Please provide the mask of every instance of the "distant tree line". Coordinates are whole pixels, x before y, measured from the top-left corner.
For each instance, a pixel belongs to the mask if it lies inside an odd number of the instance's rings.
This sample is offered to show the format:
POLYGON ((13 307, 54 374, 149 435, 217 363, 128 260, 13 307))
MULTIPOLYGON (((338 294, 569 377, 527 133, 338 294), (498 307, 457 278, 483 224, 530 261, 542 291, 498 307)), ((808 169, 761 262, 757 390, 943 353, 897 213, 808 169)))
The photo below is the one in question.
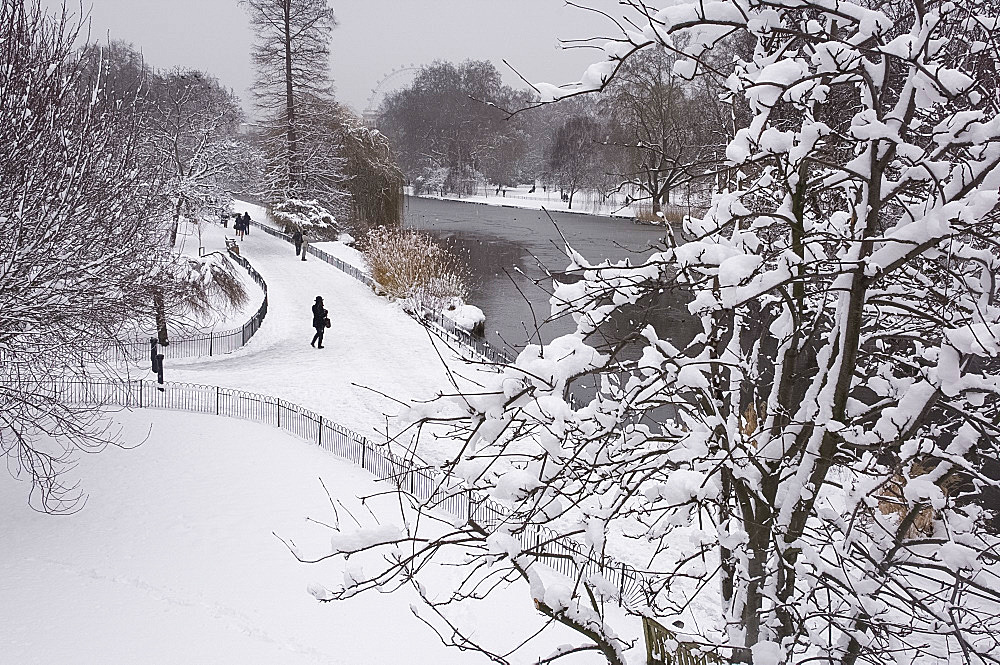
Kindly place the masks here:
POLYGON ((502 188, 528 183, 557 189, 571 205, 579 190, 590 190, 602 201, 614 193, 623 201, 644 204, 656 215, 682 191, 703 199, 726 178, 721 168, 726 143, 734 135, 738 110, 718 100, 711 72, 687 72, 672 51, 657 47, 631 57, 601 94, 567 99, 557 104, 538 105, 539 96, 533 89, 519 90, 504 84, 496 67, 487 61, 436 62, 421 69, 411 86, 388 95, 381 107, 378 124, 399 155, 399 164, 416 191, 469 194, 484 187, 502 188))

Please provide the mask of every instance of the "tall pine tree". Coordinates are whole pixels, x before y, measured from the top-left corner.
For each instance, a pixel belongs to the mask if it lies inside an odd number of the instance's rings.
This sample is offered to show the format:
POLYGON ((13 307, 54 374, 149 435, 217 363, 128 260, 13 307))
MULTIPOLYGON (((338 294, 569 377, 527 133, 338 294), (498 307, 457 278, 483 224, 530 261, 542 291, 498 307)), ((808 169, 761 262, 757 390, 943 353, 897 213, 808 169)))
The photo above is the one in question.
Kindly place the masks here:
MULTIPOLYGON (((258 107, 265 118, 265 151, 269 157, 269 182, 271 193, 282 198, 323 193, 309 191, 308 181, 312 180, 307 163, 313 151, 309 146, 317 144, 311 135, 316 124, 310 122, 310 116, 317 107, 332 97, 328 72, 330 55, 329 46, 331 32, 337 23, 333 9, 327 6, 326 0, 241 0, 257 36, 251 55, 257 74, 254 90, 258 107)), ((325 160, 314 160, 327 168, 330 164, 325 160)))

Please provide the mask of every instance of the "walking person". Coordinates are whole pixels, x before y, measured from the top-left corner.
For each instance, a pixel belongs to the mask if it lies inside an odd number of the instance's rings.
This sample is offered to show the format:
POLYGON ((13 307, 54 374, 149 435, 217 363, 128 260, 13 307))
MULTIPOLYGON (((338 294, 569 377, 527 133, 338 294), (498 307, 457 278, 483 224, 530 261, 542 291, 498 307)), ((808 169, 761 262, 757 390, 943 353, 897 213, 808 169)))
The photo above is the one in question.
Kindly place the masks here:
POLYGON ((300 255, 303 242, 303 236, 301 231, 297 230, 292 236, 292 240, 294 244, 296 256, 300 255))
POLYGON ((237 239, 243 239, 243 220, 241 216, 237 215, 234 221, 234 226, 235 232, 237 239))
POLYGON ((303 230, 302 233, 301 258, 302 261, 306 261, 306 257, 309 246, 309 240, 307 230, 303 230))
POLYGON ((330 321, 321 296, 317 296, 312 307, 313 319, 313 326, 316 331, 310 345, 318 348, 324 348, 323 344, 323 340, 325 329, 330 326, 330 321), (318 340, 318 347, 316 344, 318 340))
POLYGON ((249 235, 250 231, 251 223, 251 219, 248 212, 244 211, 242 219, 243 219, 243 226, 244 234, 249 235))

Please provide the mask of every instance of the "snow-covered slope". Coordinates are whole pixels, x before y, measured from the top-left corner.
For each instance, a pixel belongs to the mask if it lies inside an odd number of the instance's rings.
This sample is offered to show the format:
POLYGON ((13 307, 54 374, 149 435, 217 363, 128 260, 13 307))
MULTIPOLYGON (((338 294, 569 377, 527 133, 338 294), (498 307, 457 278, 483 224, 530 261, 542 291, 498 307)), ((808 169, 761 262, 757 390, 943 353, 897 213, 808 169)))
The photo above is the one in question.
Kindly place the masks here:
MULTIPOLYGON (((210 416, 146 411, 117 414, 129 439, 146 441, 132 450, 111 449, 84 457, 73 474, 90 494, 85 508, 71 516, 37 514, 25 505, 26 487, 0 475, 0 535, 0 597, 6 618, 0 624, 0 662, 9 665, 125 665, 194 664, 247 665, 315 663, 357 665, 403 662, 414 665, 487 662, 444 646, 408 610, 415 596, 405 590, 393 595, 372 594, 343 603, 320 604, 305 591, 309 583, 335 584, 344 574, 336 562, 310 566, 298 563, 272 531, 308 550, 327 548, 327 531, 305 518, 329 521, 332 513, 320 480, 344 503, 377 487, 370 475, 348 462, 266 426, 210 416)), ((504 594, 504 603, 471 615, 488 640, 539 628, 540 622, 523 587, 504 594)))

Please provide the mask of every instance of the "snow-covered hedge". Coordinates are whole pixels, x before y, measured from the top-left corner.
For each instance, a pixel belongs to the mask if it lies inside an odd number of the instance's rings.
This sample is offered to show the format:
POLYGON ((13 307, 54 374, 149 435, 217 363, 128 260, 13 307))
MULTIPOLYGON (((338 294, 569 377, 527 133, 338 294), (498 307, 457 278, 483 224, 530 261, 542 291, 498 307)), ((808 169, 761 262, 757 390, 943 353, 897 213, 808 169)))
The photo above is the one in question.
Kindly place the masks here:
POLYGON ((270 213, 271 218, 282 227, 283 232, 291 233, 297 230, 308 230, 313 233, 313 237, 334 237, 339 233, 339 229, 331 213, 322 206, 315 200, 288 199, 280 204, 271 208, 270 213))

